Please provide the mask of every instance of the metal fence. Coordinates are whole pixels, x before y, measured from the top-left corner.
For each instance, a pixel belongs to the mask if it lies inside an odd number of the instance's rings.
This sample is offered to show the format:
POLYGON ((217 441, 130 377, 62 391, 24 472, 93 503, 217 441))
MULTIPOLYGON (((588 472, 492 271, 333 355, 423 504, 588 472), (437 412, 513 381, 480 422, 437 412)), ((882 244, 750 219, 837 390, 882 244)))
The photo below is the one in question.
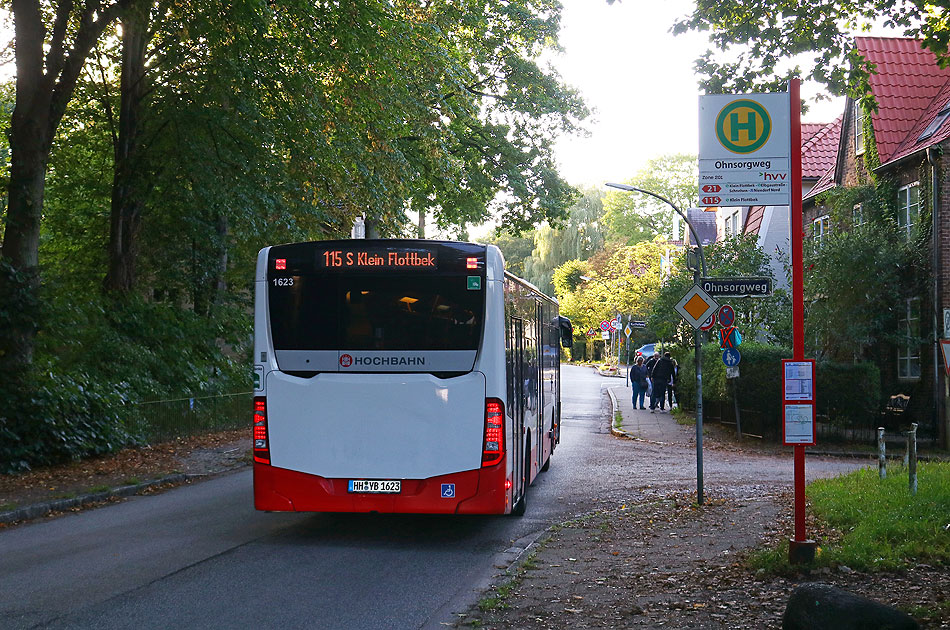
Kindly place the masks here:
MULTIPOLYGON (((876 445, 878 427, 888 426, 888 439, 903 443, 906 427, 882 416, 868 416, 860 421, 847 423, 839 421, 833 421, 826 416, 818 414, 816 428, 818 443, 833 443, 872 447, 876 445)), ((781 418, 752 409, 739 408, 738 412, 743 434, 747 434, 774 442, 782 442, 782 429, 781 418)), ((735 404, 731 401, 708 400, 704 398, 704 419, 735 427, 737 421, 735 404)), ((938 448, 938 434, 932 425, 922 425, 917 431, 917 441, 925 448, 938 448)))
POLYGON ((181 437, 197 435, 224 430, 246 428, 251 426, 252 392, 241 392, 232 394, 141 402, 128 405, 125 416, 126 426, 130 433, 149 443, 166 441, 181 437))

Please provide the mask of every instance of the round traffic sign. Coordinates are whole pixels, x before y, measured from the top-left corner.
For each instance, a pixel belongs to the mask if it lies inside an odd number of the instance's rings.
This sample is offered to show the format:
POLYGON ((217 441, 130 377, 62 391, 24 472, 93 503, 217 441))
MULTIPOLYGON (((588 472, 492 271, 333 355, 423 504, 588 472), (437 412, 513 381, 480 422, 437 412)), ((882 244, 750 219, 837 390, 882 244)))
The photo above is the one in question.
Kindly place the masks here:
POLYGON ((729 305, 722 305, 718 312, 718 319, 720 324, 724 327, 731 327, 735 322, 735 313, 733 308, 729 305))
POLYGON ((612 331, 617 330, 619 327, 619 321, 617 318, 613 318, 615 319, 610 320, 609 324, 612 331))
POLYGON ((610 328, 610 322, 609 322, 605 320, 600 323, 600 329, 603 331, 608 331, 610 328))
POLYGON ((716 323, 717 319, 715 313, 713 313, 701 324, 700 329, 704 331, 707 331, 713 328, 716 323))
POLYGON ((738 350, 734 348, 726 348, 723 352, 722 359, 724 364, 728 367, 733 367, 737 366, 740 362, 741 356, 738 350))

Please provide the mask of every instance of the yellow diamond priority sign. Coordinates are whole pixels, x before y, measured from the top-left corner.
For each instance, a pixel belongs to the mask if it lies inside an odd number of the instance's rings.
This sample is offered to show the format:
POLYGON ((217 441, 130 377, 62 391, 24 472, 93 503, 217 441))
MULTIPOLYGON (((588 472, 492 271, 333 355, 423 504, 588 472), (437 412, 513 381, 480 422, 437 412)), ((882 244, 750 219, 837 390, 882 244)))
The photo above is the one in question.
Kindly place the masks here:
POLYGON ((680 315, 691 325, 696 329, 700 328, 705 320, 719 309, 719 305, 715 302, 711 296, 698 285, 693 285, 684 297, 676 304, 675 308, 680 315))

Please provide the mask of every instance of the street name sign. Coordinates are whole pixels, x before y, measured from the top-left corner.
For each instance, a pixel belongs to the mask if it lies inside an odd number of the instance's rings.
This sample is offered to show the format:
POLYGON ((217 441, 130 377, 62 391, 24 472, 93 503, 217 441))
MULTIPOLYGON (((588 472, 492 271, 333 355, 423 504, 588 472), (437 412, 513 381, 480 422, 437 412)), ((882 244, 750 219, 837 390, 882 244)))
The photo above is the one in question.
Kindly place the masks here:
POLYGON ((714 297, 766 297, 771 295, 773 288, 772 279, 768 277, 725 277, 721 278, 702 278, 700 285, 707 293, 714 297))
POLYGON ((683 298, 674 306, 677 311, 692 327, 698 329, 708 317, 715 313, 719 308, 718 303, 698 285, 693 285, 683 298))
POLYGON ((791 124, 789 93, 735 95, 704 95, 699 98, 699 207, 767 205, 790 205, 792 195, 790 134, 791 124))

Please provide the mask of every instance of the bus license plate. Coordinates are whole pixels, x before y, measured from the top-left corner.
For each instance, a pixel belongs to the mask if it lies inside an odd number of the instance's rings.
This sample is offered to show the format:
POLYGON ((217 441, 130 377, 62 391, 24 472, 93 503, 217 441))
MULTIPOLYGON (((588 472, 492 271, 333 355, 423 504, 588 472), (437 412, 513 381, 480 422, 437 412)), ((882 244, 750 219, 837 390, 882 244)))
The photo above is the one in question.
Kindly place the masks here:
POLYGON ((358 493, 401 493, 401 480, 349 480, 348 491, 358 493))

